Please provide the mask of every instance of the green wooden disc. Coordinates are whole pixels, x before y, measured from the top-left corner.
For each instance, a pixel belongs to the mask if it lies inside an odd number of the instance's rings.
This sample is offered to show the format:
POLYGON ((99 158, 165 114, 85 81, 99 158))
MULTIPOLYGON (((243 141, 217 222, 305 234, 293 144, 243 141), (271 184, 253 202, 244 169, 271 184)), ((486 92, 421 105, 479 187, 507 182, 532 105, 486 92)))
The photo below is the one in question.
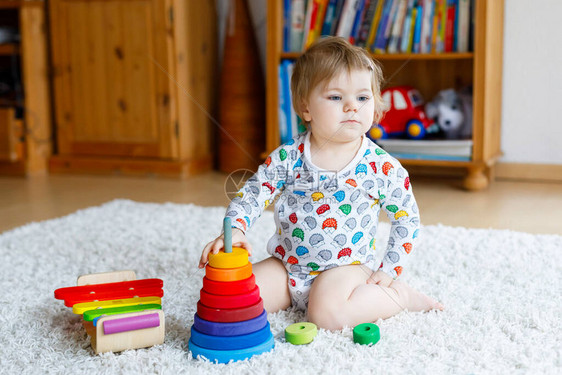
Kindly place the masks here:
POLYGON ((313 341, 314 338, 317 334, 317 327, 315 324, 308 322, 301 322, 290 325, 286 328, 285 333, 285 337, 288 342, 296 345, 300 345, 307 344, 313 341))
POLYGON ((375 324, 371 323, 363 323, 365 324, 360 324, 356 326, 353 330, 353 338, 354 342, 360 344, 364 345, 375 344, 380 340, 380 331, 379 327, 375 324))

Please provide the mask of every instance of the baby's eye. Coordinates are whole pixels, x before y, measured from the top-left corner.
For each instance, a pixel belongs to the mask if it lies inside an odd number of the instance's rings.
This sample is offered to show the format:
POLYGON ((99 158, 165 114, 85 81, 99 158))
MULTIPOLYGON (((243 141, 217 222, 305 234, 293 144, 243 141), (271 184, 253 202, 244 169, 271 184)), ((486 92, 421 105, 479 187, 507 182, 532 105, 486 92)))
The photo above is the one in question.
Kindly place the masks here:
POLYGON ((330 100, 338 101, 341 100, 341 96, 333 95, 332 95, 327 98, 330 100))
POLYGON ((364 102, 369 100, 371 98, 367 96, 361 96, 357 99, 361 102, 364 102))

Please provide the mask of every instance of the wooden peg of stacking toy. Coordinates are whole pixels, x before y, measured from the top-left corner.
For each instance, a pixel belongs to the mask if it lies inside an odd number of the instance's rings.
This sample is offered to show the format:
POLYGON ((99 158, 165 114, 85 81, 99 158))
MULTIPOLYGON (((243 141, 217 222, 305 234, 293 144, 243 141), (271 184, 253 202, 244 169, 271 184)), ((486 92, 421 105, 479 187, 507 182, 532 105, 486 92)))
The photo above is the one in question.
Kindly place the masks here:
POLYGON ((379 327, 375 324, 371 323, 364 323, 356 326, 353 330, 353 338, 354 342, 363 345, 373 345, 377 343, 380 339, 380 331, 379 327))
POLYGON ((303 345, 312 342, 317 334, 317 327, 314 323, 306 322, 298 322, 300 323, 295 323, 289 326, 285 329, 285 337, 288 342, 294 345, 303 345))
POLYGON ((225 217, 223 221, 224 243, 224 252, 227 253, 232 253, 232 237, 231 218, 229 217, 225 217))
POLYGON ((245 266, 248 262, 248 254, 246 249, 236 247, 232 247, 232 230, 230 217, 226 217, 223 224, 224 232, 224 248, 216 254, 209 254, 209 265, 214 268, 225 269, 232 269, 245 266))

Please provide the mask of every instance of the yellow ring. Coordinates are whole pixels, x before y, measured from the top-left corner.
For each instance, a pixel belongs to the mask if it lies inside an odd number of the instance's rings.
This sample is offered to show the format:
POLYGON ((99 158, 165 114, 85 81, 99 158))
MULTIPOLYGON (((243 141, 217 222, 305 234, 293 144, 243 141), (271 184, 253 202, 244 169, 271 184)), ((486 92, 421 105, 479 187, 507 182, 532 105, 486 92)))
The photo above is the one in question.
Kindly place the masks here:
POLYGON ((248 253, 246 249, 237 247, 233 247, 231 253, 225 253, 224 250, 219 251, 219 253, 215 254, 209 254, 209 265, 214 268, 237 268, 245 266, 248 262, 248 253))

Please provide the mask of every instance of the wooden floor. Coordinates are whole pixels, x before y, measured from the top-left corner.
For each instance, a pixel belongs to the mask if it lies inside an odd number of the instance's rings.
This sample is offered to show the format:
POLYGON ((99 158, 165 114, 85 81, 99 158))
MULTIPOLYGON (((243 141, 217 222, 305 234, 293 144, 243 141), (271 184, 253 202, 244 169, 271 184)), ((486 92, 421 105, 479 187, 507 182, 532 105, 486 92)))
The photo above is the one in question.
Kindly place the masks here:
MULTIPOLYGON (((0 233, 33 221, 40 221, 62 216, 83 208, 98 205, 111 200, 121 198, 144 202, 192 203, 204 206, 226 206, 229 201, 225 191, 226 174, 213 172, 186 180, 136 177, 110 176, 63 175, 38 176, 25 178, 0 177, 0 233)), ((413 177, 412 182, 420 210, 423 224, 428 225, 440 223, 444 225, 483 228, 509 229, 531 233, 562 234, 562 184, 496 181, 486 190, 479 192, 467 192, 458 188, 459 182, 453 179, 440 179, 433 177, 413 177)))

